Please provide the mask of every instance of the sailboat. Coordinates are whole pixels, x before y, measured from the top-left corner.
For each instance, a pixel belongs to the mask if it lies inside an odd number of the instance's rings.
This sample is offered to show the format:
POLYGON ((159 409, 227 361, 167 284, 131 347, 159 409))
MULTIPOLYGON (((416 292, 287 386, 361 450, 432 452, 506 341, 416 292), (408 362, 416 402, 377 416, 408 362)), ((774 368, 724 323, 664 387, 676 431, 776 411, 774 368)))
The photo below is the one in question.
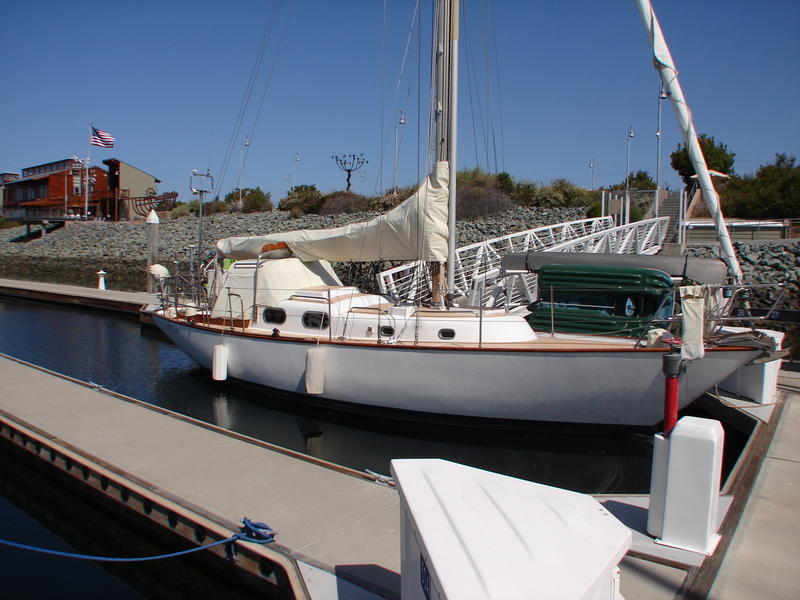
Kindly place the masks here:
MULTIPOLYGON (((526 320, 524 308, 471 306, 454 297, 455 214, 459 1, 437 1, 435 46, 434 165, 416 193, 392 210, 372 220, 327 230, 299 231, 218 240, 215 258, 199 272, 203 279, 191 281, 175 276, 162 279, 162 305, 152 313, 155 324, 178 346, 219 380, 231 378, 287 393, 300 400, 313 399, 345 409, 401 415, 636 426, 653 426, 662 419, 662 358, 670 349, 660 336, 649 344, 635 338, 535 331, 526 320), (370 261, 383 259, 424 261, 430 265, 431 299, 424 305, 343 285, 331 267, 331 261, 370 261)), ((764 344, 756 333, 727 346, 704 336, 681 377, 681 407, 688 404, 734 371, 764 353, 764 344)), ((697 327, 708 333, 716 326, 702 320, 697 327)), ((706 286, 696 286, 705 303, 706 286)), ((717 300, 723 296, 721 285, 715 287, 717 300)))

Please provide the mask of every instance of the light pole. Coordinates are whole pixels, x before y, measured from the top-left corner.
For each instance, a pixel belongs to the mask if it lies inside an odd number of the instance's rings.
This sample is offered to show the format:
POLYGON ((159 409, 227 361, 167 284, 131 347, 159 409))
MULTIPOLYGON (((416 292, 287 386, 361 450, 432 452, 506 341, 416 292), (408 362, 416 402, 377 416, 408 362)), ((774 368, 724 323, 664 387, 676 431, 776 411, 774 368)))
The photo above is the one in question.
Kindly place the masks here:
POLYGON ((240 210, 242 205, 242 199, 241 178, 243 170, 244 156, 246 152, 250 145, 250 140, 246 135, 244 138, 243 146, 240 151, 240 169, 237 180, 237 187, 239 198, 239 204, 240 210))
POLYGON ((629 185, 630 163, 630 143, 635 134, 632 125, 629 125, 629 129, 626 141, 626 166, 625 189, 625 205, 624 224, 628 225, 630 218, 630 204, 629 185))
POLYGON ((591 170, 592 174, 591 183, 591 190, 595 190, 595 163, 594 159, 591 159, 588 164, 588 166, 591 170))
POLYGON ((662 118, 662 100, 666 99, 667 95, 664 89, 662 81, 660 82, 660 89, 658 99, 658 115, 656 136, 657 138, 657 150, 656 173, 656 184, 654 210, 654 216, 659 217, 659 203, 660 181, 661 150, 662 118))
POLYGON ((292 163, 291 172, 290 189, 293 189, 295 184, 295 169, 296 163, 299 163, 301 159, 300 153, 295 152, 292 163))
POLYGON ((406 123, 403 110, 399 110, 399 118, 395 125, 395 152, 393 174, 393 182, 392 189, 393 193, 396 193, 397 187, 396 183, 398 166, 399 156, 399 128, 406 123))

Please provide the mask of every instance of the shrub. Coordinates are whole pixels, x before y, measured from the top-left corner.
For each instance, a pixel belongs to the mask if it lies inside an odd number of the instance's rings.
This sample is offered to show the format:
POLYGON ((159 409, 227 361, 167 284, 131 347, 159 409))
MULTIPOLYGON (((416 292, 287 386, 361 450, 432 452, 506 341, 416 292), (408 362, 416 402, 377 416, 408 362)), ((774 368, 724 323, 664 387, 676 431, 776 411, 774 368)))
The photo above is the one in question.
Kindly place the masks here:
POLYGON ((368 211, 370 207, 370 199, 355 193, 346 191, 337 191, 323 196, 323 202, 319 210, 319 214, 325 215, 346 214, 368 211))
POLYGON ((271 211, 273 207, 271 200, 271 194, 268 192, 263 192, 259 186, 254 189, 247 188, 242 190, 242 204, 241 211, 247 213, 271 211))
POLYGON ((199 203, 197 200, 193 200, 187 203, 180 202, 176 204, 175 208, 170 211, 170 218, 180 218, 190 215, 198 215, 199 203))
POLYGON ((318 213, 324 202, 324 196, 318 191, 316 185, 298 185, 291 188, 286 196, 279 201, 278 208, 281 210, 288 211, 293 214, 299 212, 301 214, 314 214, 318 213))
POLYGON ((211 202, 204 203, 203 208, 204 215, 210 215, 228 212, 228 206, 225 202, 219 201, 213 201, 211 202))
POLYGON ((20 222, 6 220, 4 217, 0 216, 0 229, 3 229, 15 227, 20 225, 20 222))

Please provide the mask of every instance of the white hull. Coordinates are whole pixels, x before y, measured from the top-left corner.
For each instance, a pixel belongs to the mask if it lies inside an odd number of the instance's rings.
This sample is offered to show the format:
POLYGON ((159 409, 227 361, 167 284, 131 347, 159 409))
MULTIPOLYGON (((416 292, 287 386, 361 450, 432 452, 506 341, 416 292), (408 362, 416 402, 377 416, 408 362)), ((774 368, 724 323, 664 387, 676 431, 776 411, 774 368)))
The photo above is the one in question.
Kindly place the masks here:
MULTIPOLYGON (((212 329, 155 315, 155 322, 171 340, 201 366, 211 369, 213 346, 222 344, 228 348, 227 373, 229 377, 305 396, 307 350, 318 347, 323 351, 322 391, 316 398, 380 408, 469 417, 554 422, 644 426, 653 426, 663 419, 663 391, 662 350, 649 349, 577 350, 508 350, 465 348, 431 348, 284 339, 212 329)), ((681 379, 681 409, 759 353, 756 349, 710 349, 704 358, 690 362, 681 379)))

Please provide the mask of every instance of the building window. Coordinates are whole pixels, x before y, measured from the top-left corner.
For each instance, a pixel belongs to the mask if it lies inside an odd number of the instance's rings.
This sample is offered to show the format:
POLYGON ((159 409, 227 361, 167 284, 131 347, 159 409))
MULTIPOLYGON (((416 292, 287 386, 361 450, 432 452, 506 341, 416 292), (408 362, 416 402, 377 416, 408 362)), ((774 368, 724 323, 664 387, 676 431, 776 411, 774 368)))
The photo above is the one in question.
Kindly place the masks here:
POLYGON ((286 321, 286 311, 281 308, 271 308, 269 307, 264 309, 263 314, 263 321, 270 323, 281 324, 286 321))
POLYGON ((307 312, 303 314, 302 321, 303 325, 307 328, 316 329, 326 329, 329 324, 329 318, 327 313, 321 312, 307 312))

